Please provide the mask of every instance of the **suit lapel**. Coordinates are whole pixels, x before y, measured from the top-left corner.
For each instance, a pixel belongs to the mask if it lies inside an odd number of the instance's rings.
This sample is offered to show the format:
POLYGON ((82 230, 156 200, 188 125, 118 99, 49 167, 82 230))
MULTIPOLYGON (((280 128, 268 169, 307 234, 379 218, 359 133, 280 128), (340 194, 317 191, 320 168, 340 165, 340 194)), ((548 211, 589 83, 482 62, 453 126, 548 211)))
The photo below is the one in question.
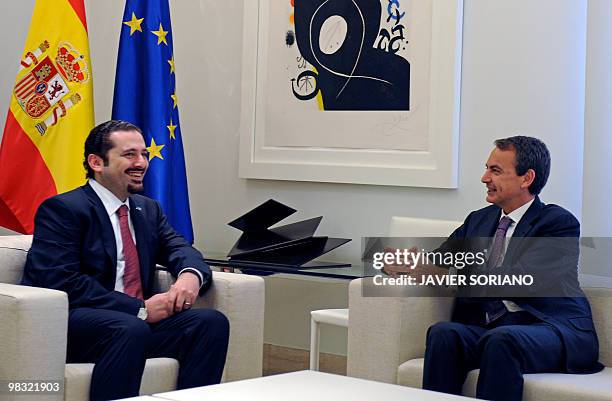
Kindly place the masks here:
POLYGON ((483 222, 478 229, 478 236, 485 238, 493 237, 497 228, 501 214, 501 208, 492 208, 490 213, 483 219, 483 222))
POLYGON ((101 235, 105 250, 110 260, 110 264, 113 268, 113 278, 116 274, 117 258, 117 252, 115 238, 111 222, 106 210, 100 199, 93 189, 88 183, 82 188, 93 208, 100 224, 101 235))
POLYGON ((147 294, 147 284, 149 281, 149 271, 148 267, 150 263, 149 258, 149 245, 147 241, 148 236, 146 234, 150 228, 148 226, 144 216, 142 206, 132 197, 129 198, 130 208, 130 215, 135 233, 137 250, 139 258, 141 278, 143 286, 143 291, 147 294))
POLYGON ((540 198, 536 196, 532 204, 525 213, 518 224, 513 234, 513 237, 525 237, 531 229, 536 219, 539 215, 544 205, 539 199, 540 198))
POLYGON ((513 257, 522 242, 522 238, 528 237, 530 232, 538 217, 544 205, 539 199, 540 198, 536 196, 532 204, 525 213, 519 222, 515 230, 508 246, 505 258, 508 258, 509 261, 513 261, 513 257))

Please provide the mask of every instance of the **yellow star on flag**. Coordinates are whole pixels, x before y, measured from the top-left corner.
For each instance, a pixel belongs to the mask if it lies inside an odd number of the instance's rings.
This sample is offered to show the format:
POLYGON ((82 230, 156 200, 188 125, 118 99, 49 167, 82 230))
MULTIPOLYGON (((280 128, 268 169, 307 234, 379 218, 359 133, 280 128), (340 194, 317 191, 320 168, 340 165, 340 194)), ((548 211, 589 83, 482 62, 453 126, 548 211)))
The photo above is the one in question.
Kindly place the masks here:
POLYGON ((176 139, 175 134, 175 129, 178 127, 175 125, 173 125, 173 122, 171 118, 170 125, 167 126, 167 127, 169 131, 171 140, 172 139, 176 139))
POLYGON ((164 147, 166 145, 157 145, 155 142, 154 138, 151 138, 151 144, 147 149, 149 152, 149 161, 150 161, 155 157, 157 157, 163 160, 163 155, 162 157, 161 151, 164 147))
POLYGON ((176 93, 174 93, 171 97, 173 101, 173 108, 176 108, 177 106, 178 101, 176 93))
POLYGON ((168 59, 167 61, 170 66, 170 72, 171 74, 175 72, 175 64, 173 56, 172 57, 169 61, 168 59))
POLYGON ((141 25, 144 19, 145 18, 142 18, 138 19, 135 14, 133 11, 132 16, 132 20, 128 21, 122 23, 130 27, 130 36, 132 36, 134 32, 138 31, 142 33, 142 29, 141 25))
POLYGON ((164 31, 163 28, 162 24, 160 23, 158 31, 151 31, 154 35, 158 37, 158 40, 157 45, 159 45, 163 42, 164 44, 168 45, 167 40, 166 42, 166 37, 168 33, 168 31, 164 31))

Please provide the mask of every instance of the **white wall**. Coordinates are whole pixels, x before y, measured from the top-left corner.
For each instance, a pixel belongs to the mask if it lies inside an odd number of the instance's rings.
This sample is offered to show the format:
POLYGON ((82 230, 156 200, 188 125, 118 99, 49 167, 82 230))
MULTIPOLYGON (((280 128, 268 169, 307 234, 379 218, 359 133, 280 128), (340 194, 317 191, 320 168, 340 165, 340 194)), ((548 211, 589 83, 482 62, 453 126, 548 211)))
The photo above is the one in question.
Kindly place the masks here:
MULTIPOLYGON (((479 180, 494 139, 519 133, 541 137, 549 146, 554 161, 549 183, 542 195, 544 201, 562 204, 580 218, 583 212, 591 225, 606 205, 596 200, 603 185, 609 185, 609 173, 603 168, 593 186, 590 173, 583 176, 587 0, 465 0, 459 167, 459 189, 452 190, 238 179, 238 153, 241 86, 242 9, 244 0, 171 0, 179 104, 187 166, 196 245, 207 251, 225 251, 236 241, 238 232, 226 226, 227 222, 269 198, 274 198, 300 210, 290 221, 322 215, 321 234, 355 239, 334 253, 334 259, 357 261, 361 236, 385 235, 391 215, 401 215, 462 220, 468 212, 484 205, 484 189, 479 180), (594 207, 583 205, 582 186, 586 195, 594 207)), ((110 118, 116 56, 124 0, 87 0, 87 9, 92 57, 97 122, 110 118)), ((0 110, 6 110, 18 59, 24 42, 33 0, 0 4, 0 28, 4 38, 2 45, 0 110)), ((591 127, 599 129, 600 135, 587 138, 588 152, 600 152, 598 144, 610 129, 599 120, 608 114, 610 89, 606 93, 588 100, 601 106, 587 111, 591 127)), ((590 57, 589 71, 601 78, 606 76, 604 55, 590 57)), ((591 33, 611 36, 604 23, 606 16, 590 13, 590 21, 599 25, 591 33)), ((590 160, 585 161, 585 172, 597 170, 600 153, 588 153, 590 160)), ((590 0, 593 5, 603 9, 608 0, 590 0)), ((304 344, 304 337, 297 337, 296 343, 304 344)))
MULTIPOLYGON (((585 148, 583 208, 583 236, 612 236, 612 214, 609 210, 612 197, 612 157, 610 156, 612 147, 612 71, 610 67, 612 63, 612 2, 608 0, 590 0, 588 14, 588 40, 586 108, 585 117, 585 148)), ((609 265, 604 267, 610 269, 609 265)))
POLYGON ((0 2, 0 34, 3 39, 0 45, 2 52, 0 59, 0 114, 2 121, 0 124, 3 132, 4 124, 4 120, 15 81, 16 74, 26 38, 34 3, 34 0, 23 0, 17 3, 8 1, 0 2))

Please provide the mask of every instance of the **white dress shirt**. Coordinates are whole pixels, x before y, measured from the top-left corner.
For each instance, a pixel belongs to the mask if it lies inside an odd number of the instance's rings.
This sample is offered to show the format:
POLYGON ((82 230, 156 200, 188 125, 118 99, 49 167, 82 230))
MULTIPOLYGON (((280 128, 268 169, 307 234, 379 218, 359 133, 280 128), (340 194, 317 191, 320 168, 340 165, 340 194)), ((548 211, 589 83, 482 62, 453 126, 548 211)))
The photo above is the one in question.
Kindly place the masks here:
MULTIPOLYGON (((93 179, 89 179, 89 184, 100 199, 110 219, 115 239, 117 254, 116 277, 114 290, 124 293, 124 286, 123 279, 125 267, 125 261, 121 234, 119 217, 117 211, 122 205, 126 205, 130 210, 129 197, 124 203, 120 200, 109 190, 93 179)), ((180 271, 179 275, 186 271, 192 272, 198 276, 200 281, 200 289, 203 284, 203 278, 201 273, 196 269, 190 267, 186 267, 180 271)), ((136 243, 135 232, 131 218, 130 213, 128 213, 128 226, 135 245, 136 243)))
MULTIPOLYGON (((125 264, 119 217, 117 211, 122 205, 126 205, 129 211, 130 206, 128 198, 124 203, 120 200, 109 190, 93 179, 89 179, 89 184, 99 197, 110 219, 115 239, 117 255, 116 277, 114 290, 121 292, 124 292, 123 278, 124 274, 125 264)), ((128 212, 128 223, 130 232, 135 244, 136 244, 135 233, 130 215, 128 212)))

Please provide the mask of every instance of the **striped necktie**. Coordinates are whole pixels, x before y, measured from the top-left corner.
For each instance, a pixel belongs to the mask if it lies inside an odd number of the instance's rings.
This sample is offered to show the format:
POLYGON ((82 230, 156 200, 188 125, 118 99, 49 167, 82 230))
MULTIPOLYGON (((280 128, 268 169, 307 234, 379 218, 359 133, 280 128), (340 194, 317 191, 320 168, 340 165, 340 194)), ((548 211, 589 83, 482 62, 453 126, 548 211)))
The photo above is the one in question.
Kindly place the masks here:
POLYGON ((503 259, 504 248, 506 236, 508 229, 513 222, 511 218, 504 216, 500 221, 497 228, 493 241, 491 248, 491 252, 489 258, 488 265, 490 268, 494 268, 498 266, 503 259))

